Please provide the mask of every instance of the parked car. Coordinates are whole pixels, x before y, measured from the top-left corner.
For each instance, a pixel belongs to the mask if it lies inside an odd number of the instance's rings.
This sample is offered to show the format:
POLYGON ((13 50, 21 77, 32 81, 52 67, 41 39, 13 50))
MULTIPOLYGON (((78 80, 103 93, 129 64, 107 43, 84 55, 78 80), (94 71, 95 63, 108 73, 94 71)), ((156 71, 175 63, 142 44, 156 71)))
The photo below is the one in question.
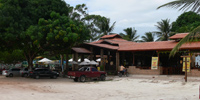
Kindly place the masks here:
POLYGON ((28 77, 29 72, 28 68, 24 68, 20 70, 20 76, 24 77, 28 77))
POLYGON ((3 70, 2 76, 3 75, 7 77, 20 76, 20 68, 12 68, 8 70, 3 70))
POLYGON ((37 68, 32 71, 29 71, 29 76, 33 78, 38 79, 41 77, 48 77, 56 79, 59 75, 60 74, 54 71, 49 70, 51 69, 43 68, 37 68))
POLYGON ((78 70, 80 71, 70 71, 68 72, 68 76, 69 78, 73 78, 75 82, 79 81, 84 82, 88 79, 98 79, 102 81, 104 81, 106 78, 107 73, 103 71, 99 71, 94 67, 83 67, 78 70))

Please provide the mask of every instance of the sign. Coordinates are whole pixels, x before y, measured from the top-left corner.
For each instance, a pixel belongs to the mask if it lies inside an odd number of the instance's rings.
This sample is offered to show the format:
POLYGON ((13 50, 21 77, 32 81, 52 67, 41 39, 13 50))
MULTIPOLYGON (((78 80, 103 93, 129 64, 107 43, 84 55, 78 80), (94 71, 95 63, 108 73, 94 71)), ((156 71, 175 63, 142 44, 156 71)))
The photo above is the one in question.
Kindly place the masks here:
POLYGON ((152 57, 151 69, 158 69, 158 57, 152 57))
MULTIPOLYGON (((187 63, 187 72, 190 72, 190 57, 187 57, 187 61, 186 59, 187 63)), ((183 59, 183 67, 182 71, 185 72, 185 56, 183 59)))

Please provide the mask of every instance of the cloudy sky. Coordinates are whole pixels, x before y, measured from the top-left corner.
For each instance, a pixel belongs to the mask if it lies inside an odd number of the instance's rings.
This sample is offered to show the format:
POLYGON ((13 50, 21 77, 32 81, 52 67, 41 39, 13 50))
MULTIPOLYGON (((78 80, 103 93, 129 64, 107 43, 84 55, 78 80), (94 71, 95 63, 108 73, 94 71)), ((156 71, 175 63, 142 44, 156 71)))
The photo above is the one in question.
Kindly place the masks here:
POLYGON ((170 19, 170 23, 171 22, 175 21, 178 16, 184 12, 169 8, 162 8, 158 10, 156 8, 161 5, 175 0, 65 0, 66 2, 72 6, 74 6, 78 4, 83 4, 84 2, 88 8, 89 15, 90 14, 94 14, 104 16, 111 19, 111 23, 116 22, 114 31, 111 33, 118 33, 122 32, 123 34, 123 29, 125 29, 129 27, 135 27, 136 31, 137 29, 137 34, 141 36, 144 35, 145 32, 150 32, 155 31, 157 30, 155 26, 158 21, 161 21, 161 19, 170 19))

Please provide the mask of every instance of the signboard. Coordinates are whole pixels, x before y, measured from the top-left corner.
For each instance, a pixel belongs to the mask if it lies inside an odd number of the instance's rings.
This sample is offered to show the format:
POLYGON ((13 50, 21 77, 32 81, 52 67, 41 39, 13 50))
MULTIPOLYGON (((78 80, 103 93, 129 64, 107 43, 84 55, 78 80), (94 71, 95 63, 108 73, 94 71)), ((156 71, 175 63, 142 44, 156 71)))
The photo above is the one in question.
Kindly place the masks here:
MULTIPOLYGON (((190 72, 190 57, 187 57, 187 72, 190 72)), ((185 72, 185 56, 183 59, 183 67, 182 71, 185 72)))
POLYGON ((158 57, 152 57, 151 69, 158 69, 158 57))

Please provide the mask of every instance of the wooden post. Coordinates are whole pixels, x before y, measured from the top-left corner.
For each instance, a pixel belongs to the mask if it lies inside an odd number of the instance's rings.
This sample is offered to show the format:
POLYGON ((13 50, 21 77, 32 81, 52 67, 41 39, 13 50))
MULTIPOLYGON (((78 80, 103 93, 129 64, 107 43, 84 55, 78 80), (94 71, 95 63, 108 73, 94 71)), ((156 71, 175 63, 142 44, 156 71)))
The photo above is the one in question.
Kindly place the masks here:
POLYGON ((133 56, 133 67, 135 64, 135 56, 134 52, 132 52, 133 56))
POLYGON ((90 47, 90 51, 92 52, 90 55, 90 60, 95 60, 97 59, 94 59, 93 54, 94 56, 93 51, 93 47, 90 47))
POLYGON ((118 71, 119 67, 119 58, 120 60, 119 56, 119 53, 120 52, 116 51, 116 71, 118 71))
POLYGON ((68 68, 68 61, 69 57, 68 56, 68 52, 66 52, 66 65, 64 69, 64 70, 68 70, 69 66, 68 68))
POLYGON ((187 82, 187 57, 185 57, 185 82, 187 82))
MULTIPOLYGON (((183 58, 183 62, 185 58, 185 82, 187 82, 187 57, 191 57, 189 56, 180 56, 183 58)), ((189 62, 190 62, 190 61, 189 60, 189 62)))
POLYGON ((85 61, 84 60, 84 54, 81 54, 81 62, 85 61))
POLYGON ((101 61, 100 66, 103 66, 104 60, 103 56, 104 54, 103 48, 102 50, 101 48, 100 53, 101 61))
POLYGON ((61 61, 60 65, 62 70, 63 73, 63 54, 60 55, 61 61))

